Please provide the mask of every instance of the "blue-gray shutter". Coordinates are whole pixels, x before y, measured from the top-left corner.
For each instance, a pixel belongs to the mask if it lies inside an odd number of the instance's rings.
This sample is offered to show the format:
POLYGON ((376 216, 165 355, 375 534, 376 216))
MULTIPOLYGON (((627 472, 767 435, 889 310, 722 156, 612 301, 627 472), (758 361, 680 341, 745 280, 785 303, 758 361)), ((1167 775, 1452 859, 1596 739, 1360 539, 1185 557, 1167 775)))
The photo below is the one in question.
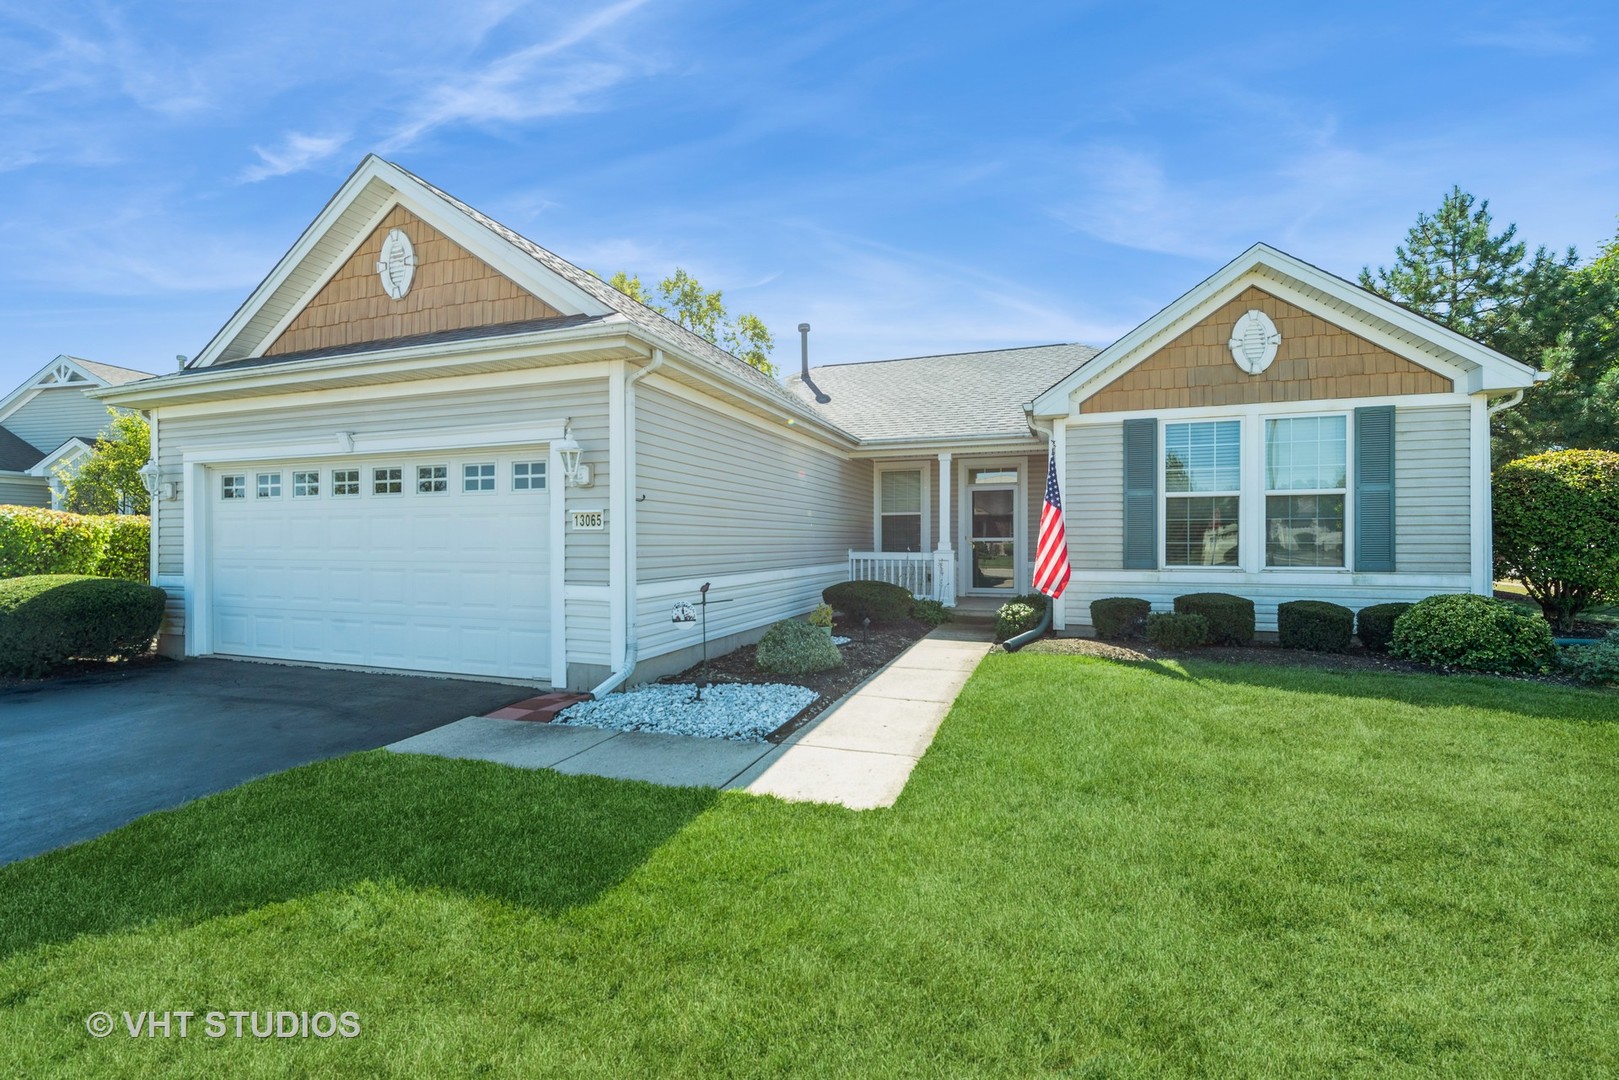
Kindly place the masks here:
POLYGON ((1391 406, 1355 408, 1355 570, 1363 572, 1391 572, 1395 570, 1395 408, 1391 406))
POLYGON ((1157 534, 1157 420, 1146 418, 1123 420, 1123 470, 1124 506, 1123 569, 1158 569, 1157 534))

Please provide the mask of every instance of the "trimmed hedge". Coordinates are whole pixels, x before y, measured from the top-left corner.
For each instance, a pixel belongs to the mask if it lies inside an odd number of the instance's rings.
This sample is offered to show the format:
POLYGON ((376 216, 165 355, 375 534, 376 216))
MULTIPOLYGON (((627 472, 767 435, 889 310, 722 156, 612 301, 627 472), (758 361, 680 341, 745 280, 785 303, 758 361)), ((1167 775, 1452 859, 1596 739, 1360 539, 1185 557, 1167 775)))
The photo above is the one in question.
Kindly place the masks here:
POLYGON ((46 574, 74 574, 121 578, 143 582, 148 579, 150 530, 150 518, 132 515, 82 515, 34 507, 0 506, 0 579, 46 574))
POLYGON ((841 666, 844 659, 826 630, 798 620, 786 620, 775 624, 768 629, 756 648, 756 666, 763 671, 791 675, 805 675, 841 666))
POLYGON ((1387 652, 1392 641, 1394 625, 1398 618, 1413 607, 1413 603, 1401 602, 1390 602, 1362 608, 1357 615, 1356 631, 1362 645, 1369 650, 1377 652, 1387 652))
POLYGON ((1523 612, 1512 605, 1492 598, 1471 594, 1446 594, 1425 598, 1396 620, 1390 652, 1397 657, 1423 663, 1492 673, 1535 673, 1545 668, 1555 652, 1551 627, 1544 618, 1523 612))
POLYGON ((912 618, 933 627, 952 621, 951 609, 938 601, 929 599, 919 599, 913 602, 911 613, 912 618))
POLYGON ((1148 616, 1145 622, 1145 634, 1151 643, 1162 648, 1177 649, 1206 645, 1210 641, 1211 628, 1209 620, 1201 614, 1189 613, 1156 613, 1148 616))
POLYGON ((837 610, 856 622, 869 617, 873 623, 893 622, 910 618, 914 599, 909 591, 902 587, 885 582, 872 580, 857 580, 835 584, 823 590, 823 600, 837 610))
POLYGON ((1245 646, 1251 644, 1255 635, 1255 613, 1253 601, 1226 593, 1211 592, 1184 595, 1174 598, 1175 613, 1202 615, 1208 622, 1210 644, 1245 646))
POLYGON ((1044 617, 1049 601, 1044 594, 1032 593, 1012 597, 997 610, 995 637, 997 641, 1004 641, 1034 629, 1044 617))
POLYGON ((1325 652, 1344 652, 1350 647, 1355 618, 1352 609, 1328 602, 1302 600, 1281 603, 1278 607, 1278 630, 1279 642, 1283 647, 1325 652))
POLYGON ((82 575, 34 575, 0 581, 0 674, 28 677, 42 677, 74 659, 130 658, 149 650, 158 632, 164 612, 165 594, 162 589, 131 581, 82 575))
POLYGON ((1151 612, 1151 604, 1143 599, 1128 597, 1110 597, 1093 600, 1089 606, 1092 625, 1099 639, 1115 641, 1138 639, 1144 636, 1147 618, 1151 612))

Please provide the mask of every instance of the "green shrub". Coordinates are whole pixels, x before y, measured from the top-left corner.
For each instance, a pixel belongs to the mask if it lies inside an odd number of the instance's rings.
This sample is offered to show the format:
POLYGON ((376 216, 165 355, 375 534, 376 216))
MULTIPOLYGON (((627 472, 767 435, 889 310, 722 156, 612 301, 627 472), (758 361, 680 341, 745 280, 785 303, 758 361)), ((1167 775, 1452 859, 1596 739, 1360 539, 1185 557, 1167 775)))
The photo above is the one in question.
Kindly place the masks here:
POLYGON ((823 603, 818 605, 809 613, 807 620, 811 625, 825 629, 832 628, 834 611, 830 604, 823 603))
POLYGON ((822 595, 825 602, 857 623, 868 617, 874 623, 894 622, 909 618, 914 600, 909 591, 899 586, 884 582, 871 580, 858 580, 835 584, 825 589, 822 595))
POLYGON ((1397 657, 1418 662, 1483 672, 1532 673, 1544 669, 1553 654, 1553 638, 1550 626, 1543 618, 1523 612, 1506 602, 1471 594, 1451 594, 1426 597, 1396 620, 1390 650, 1397 657))
POLYGON ((760 670, 789 675, 805 675, 841 666, 844 659, 824 629, 796 620, 786 620, 775 624, 766 632, 756 648, 756 664, 760 670))
POLYGON ((1354 628, 1354 612, 1349 608, 1327 602, 1303 600, 1282 603, 1278 607, 1278 634, 1280 643, 1283 647, 1325 652, 1343 652, 1349 648, 1354 628))
POLYGON ((1200 646, 1209 643, 1211 631, 1209 620, 1201 614, 1189 613, 1158 613, 1148 615, 1145 624, 1146 637, 1154 645, 1169 649, 1178 649, 1200 646))
POLYGON ((1212 592, 1183 595, 1174 599, 1175 613, 1202 615, 1208 622, 1210 644, 1246 646, 1252 643, 1255 633, 1255 615, 1253 601, 1230 594, 1212 592))
POLYGON ((1142 599, 1126 597, 1110 597, 1093 600, 1089 607, 1092 625, 1098 638, 1113 641, 1139 639, 1144 635, 1147 618, 1151 610, 1150 602, 1142 599))
POLYGON ((1372 652, 1387 652, 1392 640, 1394 625, 1398 618, 1413 607, 1413 603, 1401 602, 1392 602, 1369 606, 1360 610, 1357 616, 1356 631, 1362 645, 1372 652))
POLYGON ((79 574, 125 578, 142 582, 148 579, 150 518, 130 515, 81 515, 34 507, 0 506, 0 579, 42 574, 79 574))
POLYGON ((1036 628, 1045 616, 1049 600, 1044 594, 1032 593, 1012 597, 997 610, 995 636, 997 641, 1005 641, 1036 628))
POLYGON ((952 620, 951 610, 939 601, 928 599, 918 599, 912 605, 911 618, 930 626, 935 627, 952 620))
POLYGON ((1564 671, 1583 682, 1600 685, 1619 683, 1619 629, 1609 632, 1603 639, 1592 645, 1569 646, 1560 650, 1559 665, 1564 671))
POLYGON ((76 658, 132 657, 149 650, 161 624, 166 599, 163 590, 135 582, 80 575, 39 575, 0 580, 0 673, 28 677, 40 677, 76 658))
POLYGON ((1504 464, 1493 473, 1495 575, 1521 581, 1529 595, 1540 604, 1546 618, 1564 632, 1572 630, 1576 615, 1593 604, 1619 597, 1619 452, 1593 450, 1568 450, 1532 456, 1504 464))

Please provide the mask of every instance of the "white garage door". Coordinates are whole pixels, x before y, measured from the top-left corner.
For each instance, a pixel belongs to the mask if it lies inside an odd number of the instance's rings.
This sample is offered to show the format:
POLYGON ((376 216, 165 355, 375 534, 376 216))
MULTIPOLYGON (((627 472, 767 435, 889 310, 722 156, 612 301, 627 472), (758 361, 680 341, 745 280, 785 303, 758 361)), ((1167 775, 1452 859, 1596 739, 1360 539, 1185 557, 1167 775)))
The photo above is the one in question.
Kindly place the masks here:
POLYGON ((216 467, 209 470, 211 634, 214 653, 422 671, 545 679, 549 676, 549 527, 551 501, 543 447, 525 451, 429 453, 385 457, 216 467))

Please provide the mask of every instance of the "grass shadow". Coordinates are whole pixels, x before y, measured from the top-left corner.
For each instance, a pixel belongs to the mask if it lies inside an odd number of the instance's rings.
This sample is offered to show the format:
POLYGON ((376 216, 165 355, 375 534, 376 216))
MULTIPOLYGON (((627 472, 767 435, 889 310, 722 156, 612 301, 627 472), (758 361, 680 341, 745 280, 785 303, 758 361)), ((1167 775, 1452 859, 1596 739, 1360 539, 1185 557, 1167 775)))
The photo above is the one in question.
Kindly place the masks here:
POLYGON ((160 921, 184 925, 371 880, 486 897, 549 914, 588 903, 627 876, 718 798, 718 791, 696 788, 666 788, 484 763, 375 751, 293 769, 171 810, 150 814, 103 837, 0 868, 0 956, 85 934, 111 933, 160 921))

